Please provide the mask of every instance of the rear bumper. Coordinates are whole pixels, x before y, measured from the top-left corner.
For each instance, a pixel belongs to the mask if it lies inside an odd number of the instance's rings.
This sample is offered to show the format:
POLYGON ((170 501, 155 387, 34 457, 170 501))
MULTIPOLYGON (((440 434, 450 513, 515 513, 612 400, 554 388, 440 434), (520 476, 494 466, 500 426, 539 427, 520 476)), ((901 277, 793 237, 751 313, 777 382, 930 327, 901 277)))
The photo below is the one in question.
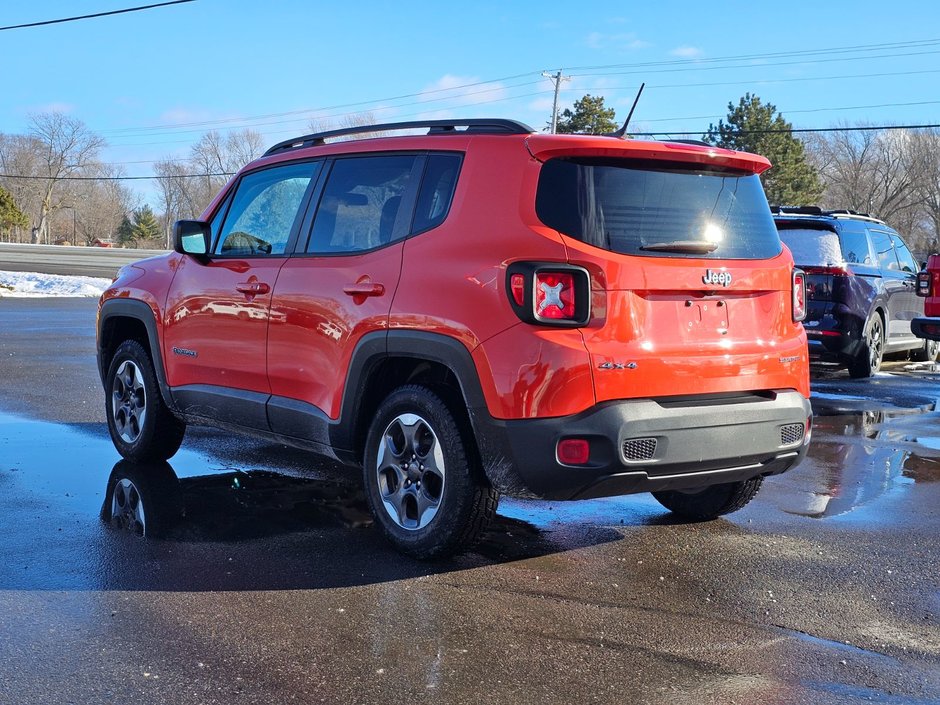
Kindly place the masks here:
POLYGON ((914 335, 919 338, 936 341, 940 341, 940 317, 922 317, 911 320, 911 328, 914 335))
POLYGON ((754 395, 719 398, 712 395, 704 397, 628 400, 604 403, 578 415, 560 418, 502 421, 473 414, 486 475, 498 490, 510 494, 563 500, 590 498, 653 491, 693 488, 784 472, 802 460, 807 450, 810 434, 804 426, 812 416, 810 401, 795 391, 785 390, 754 395), (591 449, 588 463, 575 466, 561 463, 556 456, 557 441, 565 438, 586 438, 591 449))

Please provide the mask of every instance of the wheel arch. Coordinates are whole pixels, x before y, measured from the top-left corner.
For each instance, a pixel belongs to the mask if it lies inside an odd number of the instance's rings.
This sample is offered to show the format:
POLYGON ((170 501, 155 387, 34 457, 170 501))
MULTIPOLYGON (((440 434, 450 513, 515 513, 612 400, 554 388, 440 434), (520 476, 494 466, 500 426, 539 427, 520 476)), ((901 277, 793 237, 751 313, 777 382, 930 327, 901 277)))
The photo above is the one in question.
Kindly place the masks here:
POLYGON ((386 334, 372 334, 362 339, 353 354, 344 391, 340 423, 336 426, 333 441, 334 447, 349 448, 355 458, 361 460, 370 421, 381 402, 396 388, 406 384, 421 384, 434 390, 469 427, 475 436, 471 440, 478 446, 478 430, 474 421, 475 411, 487 408, 476 368, 469 351, 462 343, 446 335, 417 331, 391 331, 386 334))
POLYGON ((97 338, 97 350, 99 375, 104 386, 106 382, 107 374, 116 348, 125 340, 136 340, 148 351, 153 365, 164 403, 172 410, 177 409, 169 392, 156 318, 153 311, 149 305, 142 301, 126 299, 112 299, 102 303, 99 310, 97 338))

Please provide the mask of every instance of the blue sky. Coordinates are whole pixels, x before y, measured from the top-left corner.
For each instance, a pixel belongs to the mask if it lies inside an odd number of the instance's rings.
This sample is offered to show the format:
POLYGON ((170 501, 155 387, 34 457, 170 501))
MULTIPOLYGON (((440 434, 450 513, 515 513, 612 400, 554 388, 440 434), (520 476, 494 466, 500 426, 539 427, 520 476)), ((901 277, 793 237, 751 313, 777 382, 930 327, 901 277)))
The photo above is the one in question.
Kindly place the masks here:
MULTIPOLYGON (((339 121, 344 114, 369 111, 382 121, 430 117, 512 117, 541 129, 550 117, 553 84, 540 72, 562 70, 573 78, 562 85, 561 108, 587 93, 602 95, 622 121, 642 80, 648 84, 633 119, 634 129, 659 132, 702 131, 727 113, 727 105, 749 91, 774 104, 795 127, 828 127, 838 123, 908 124, 940 123, 940 3, 915 1, 891 4, 880 2, 701 3, 531 2, 302 2, 298 0, 198 0, 187 4, 49 26, 0 31, 0 65, 4 66, 4 99, 0 103, 0 133, 25 133, 30 113, 60 109, 81 120, 109 141, 103 159, 121 164, 128 175, 150 175, 152 159, 183 156, 205 130, 253 127, 271 143, 307 132, 310 118, 339 121)), ((0 25, 5 26, 144 5, 157 0, 5 0, 0 11, 0 25)))

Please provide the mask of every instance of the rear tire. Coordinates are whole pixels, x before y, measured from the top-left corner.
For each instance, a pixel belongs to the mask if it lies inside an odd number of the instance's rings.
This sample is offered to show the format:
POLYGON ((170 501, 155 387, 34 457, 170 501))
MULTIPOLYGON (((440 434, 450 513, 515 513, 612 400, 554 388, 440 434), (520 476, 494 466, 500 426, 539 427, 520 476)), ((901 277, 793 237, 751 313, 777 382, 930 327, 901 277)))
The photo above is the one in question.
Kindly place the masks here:
POLYGON ((499 495, 489 484, 483 471, 468 423, 453 412, 437 394, 424 386, 408 385, 396 389, 382 402, 370 426, 364 450, 363 473, 366 496, 377 525, 392 544, 401 552, 422 560, 447 557, 471 547, 495 515, 499 495))
POLYGON ((174 416, 164 403, 150 356, 141 344, 134 340, 126 340, 118 346, 110 365, 106 381, 106 416, 110 435, 117 450, 126 459, 138 462, 167 460, 175 454, 181 445, 186 429, 185 424, 174 416))
POLYGON ((695 492, 673 491, 653 492, 654 498, 673 513, 685 518, 701 521, 710 520, 741 509, 756 495, 762 484, 763 478, 759 476, 750 480, 713 485, 695 492))
POLYGON ((848 370, 851 377, 856 378, 869 378, 880 370, 884 352, 885 339, 884 332, 884 325, 880 314, 875 313, 865 326, 862 344, 858 355, 848 363, 848 370))
POLYGON ((918 362, 933 362, 937 361, 938 354, 940 354, 940 341, 928 340, 924 340, 924 346, 910 352, 910 360, 918 362))

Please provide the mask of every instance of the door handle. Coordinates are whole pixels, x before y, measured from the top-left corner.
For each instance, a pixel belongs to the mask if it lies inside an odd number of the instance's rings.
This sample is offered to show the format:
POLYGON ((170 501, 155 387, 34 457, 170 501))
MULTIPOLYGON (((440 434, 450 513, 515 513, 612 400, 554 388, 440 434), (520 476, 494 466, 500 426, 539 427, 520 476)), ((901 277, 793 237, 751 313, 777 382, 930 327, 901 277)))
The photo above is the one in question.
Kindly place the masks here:
POLYGON ((270 286, 266 283, 254 281, 255 282, 241 282, 236 284, 235 287, 241 293, 252 296, 270 293, 270 286))
POLYGON ((368 282, 358 282, 354 284, 347 284, 342 288, 345 294, 355 297, 383 296, 385 292, 384 284, 368 282))

